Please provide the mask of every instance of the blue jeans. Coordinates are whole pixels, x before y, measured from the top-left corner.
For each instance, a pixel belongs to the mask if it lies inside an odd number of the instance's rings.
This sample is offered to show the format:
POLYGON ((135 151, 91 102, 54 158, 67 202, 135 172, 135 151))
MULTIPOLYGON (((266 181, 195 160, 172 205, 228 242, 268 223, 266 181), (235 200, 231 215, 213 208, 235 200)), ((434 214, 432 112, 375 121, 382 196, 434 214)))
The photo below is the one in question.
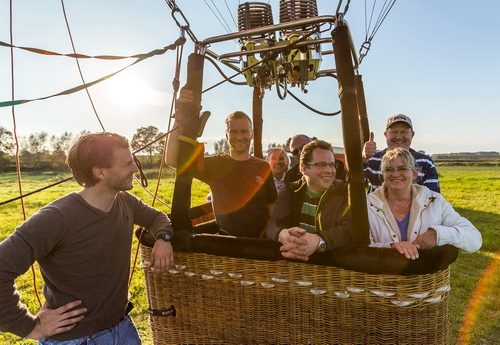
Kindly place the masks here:
POLYGON ((111 328, 99 331, 91 335, 72 340, 65 341, 49 340, 39 340, 38 345, 141 345, 141 341, 136 328, 131 319, 130 316, 126 316, 123 320, 113 327, 111 328))

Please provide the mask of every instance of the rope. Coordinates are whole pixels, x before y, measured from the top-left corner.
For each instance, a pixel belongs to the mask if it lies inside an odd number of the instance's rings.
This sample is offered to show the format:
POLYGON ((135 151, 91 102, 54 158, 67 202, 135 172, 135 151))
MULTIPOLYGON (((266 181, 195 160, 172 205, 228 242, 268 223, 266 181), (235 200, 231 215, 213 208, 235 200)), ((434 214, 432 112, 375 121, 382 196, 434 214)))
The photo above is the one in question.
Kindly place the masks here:
POLYGON ((160 49, 156 49, 146 54, 143 54, 141 58, 139 58, 131 64, 124 67, 115 72, 88 83, 71 88, 58 93, 47 96, 34 99, 15 100, 7 101, 0 102, 0 107, 4 107, 23 104, 35 101, 43 100, 58 96, 67 95, 71 94, 106 80, 128 68, 153 56, 165 54, 169 50, 173 50, 178 46, 184 44, 186 40, 184 37, 179 37, 174 43, 170 45, 160 49))
MULTIPOLYGON (((176 49, 176 69, 174 74, 174 78, 172 82, 174 92, 172 94, 172 98, 169 117, 167 133, 160 136, 150 143, 136 151, 137 152, 151 145, 155 142, 163 138, 164 138, 163 152, 165 153, 167 149, 168 137, 170 133, 176 129, 176 127, 170 129, 172 122, 172 117, 177 93, 179 88, 180 68, 181 70, 183 51, 183 45, 182 45, 176 49)), ((138 239, 138 244, 134 256, 132 267, 129 278, 128 285, 130 287, 136 269, 139 252, 140 244, 144 231, 141 231, 138 239)), ((164 165, 164 159, 161 159, 160 164, 156 186, 151 205, 153 208, 157 197, 164 165)), ((140 168, 141 178, 141 186, 143 176, 142 167, 140 168)), ((140 165, 140 163, 134 153, 134 158, 140 165)), ((184 29, 181 29, 182 37, 184 34, 184 29)), ((164 203, 162 203, 170 209, 172 208, 164 203)), ((143 184, 144 189, 146 190, 147 183, 145 187, 143 184)))
POLYGON ((314 108, 313 108, 301 100, 296 96, 289 90, 286 92, 299 103, 308 109, 320 115, 327 116, 332 116, 339 115, 341 112, 341 110, 332 113, 328 113, 320 111, 314 108))
POLYGON ((22 50, 42 55, 54 56, 58 56, 82 59, 90 59, 111 60, 115 60, 130 59, 132 58, 136 59, 141 58, 148 55, 150 53, 143 53, 131 55, 89 55, 81 53, 61 53, 43 49, 39 48, 20 46, 15 45, 1 41, 0 42, 0 46, 9 48, 13 48, 22 50))
MULTIPOLYGON (((214 65, 214 66, 217 70, 223 77, 224 78, 228 78, 227 76, 222 70, 216 62, 212 58, 207 55, 204 55, 204 58, 214 65)), ((229 80, 227 81, 234 85, 246 85, 246 82, 236 82, 232 80, 229 80)))
MULTIPOLYGON (((22 182, 20 166, 19 147, 17 132, 16 117, 15 112, 15 108, 13 105, 11 109, 13 121, 13 133, 15 140, 16 152, 15 150, 16 173, 18 185, 19 194, 22 195, 22 182)), ((11 66, 11 99, 14 100, 15 96, 15 89, 14 66, 14 58, 13 49, 11 46, 10 50, 11 66)), ((35 295, 40 307, 42 307, 42 303, 38 291, 36 284, 36 273, 33 265, 31 265, 31 272, 32 276, 33 288, 35 295)), ((10 0, 9 15, 9 31, 11 45, 13 42, 13 11, 12 0, 10 0)), ((23 220, 26 221, 26 212, 24 202, 25 201, 21 200, 21 207, 23 216, 23 220)))
POLYGON ((28 193, 17 196, 17 197, 6 200, 0 202, 0 206, 21 199, 21 203, 24 198, 42 191, 60 184, 69 181, 73 179, 73 177, 69 177, 51 184, 35 190, 28 193))
MULTIPOLYGON (((61 4, 65 21, 72 47, 74 53, 76 53, 76 51, 74 43, 69 25, 67 17, 66 10, 65 12, 64 0, 61 0, 61 4)), ((105 130, 104 126, 98 114, 94 104, 93 100, 87 87, 86 86, 85 90, 95 115, 103 131, 105 130)), ((83 84, 87 84, 84 78, 78 58, 75 58, 75 59, 81 79, 83 84)))

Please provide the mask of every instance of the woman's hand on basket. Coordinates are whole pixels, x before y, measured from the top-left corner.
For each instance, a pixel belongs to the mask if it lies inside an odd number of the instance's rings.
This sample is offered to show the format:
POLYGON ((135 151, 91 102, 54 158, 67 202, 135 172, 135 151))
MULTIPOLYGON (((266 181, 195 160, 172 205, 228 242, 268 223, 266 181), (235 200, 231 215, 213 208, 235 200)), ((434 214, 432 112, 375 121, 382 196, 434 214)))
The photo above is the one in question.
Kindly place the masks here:
POLYGON ((166 272, 169 267, 173 265, 174 261, 173 249, 170 241, 166 241, 162 239, 155 240, 154 246, 152 250, 150 267, 155 271, 162 272, 166 272))
POLYGON ((419 258, 418 249, 420 249, 420 247, 418 244, 414 244, 409 242, 395 242, 391 244, 392 248, 396 249, 399 253, 403 254, 407 259, 411 259, 414 260, 419 258))

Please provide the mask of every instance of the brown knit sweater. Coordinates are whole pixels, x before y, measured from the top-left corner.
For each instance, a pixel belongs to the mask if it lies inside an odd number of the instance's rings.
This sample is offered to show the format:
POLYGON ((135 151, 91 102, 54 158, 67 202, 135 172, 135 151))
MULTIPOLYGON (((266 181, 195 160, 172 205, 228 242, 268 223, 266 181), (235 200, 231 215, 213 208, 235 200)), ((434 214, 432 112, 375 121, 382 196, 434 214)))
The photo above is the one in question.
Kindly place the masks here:
POLYGON ((50 308, 57 308, 71 301, 80 300, 88 310, 83 319, 70 331, 50 337, 55 340, 68 340, 92 334, 115 324, 123 317, 128 298, 127 280, 129 275, 131 244, 134 223, 146 227, 157 237, 160 233, 172 232, 172 228, 166 215, 145 204, 130 193, 120 192, 116 196, 111 210, 106 213, 87 204, 79 194, 73 193, 63 197, 46 206, 17 228, 15 232, 0 244, 0 331, 7 331, 22 337, 27 336, 35 326, 35 319, 20 301, 13 281, 27 270, 33 262, 38 261, 45 284, 43 292, 50 308))

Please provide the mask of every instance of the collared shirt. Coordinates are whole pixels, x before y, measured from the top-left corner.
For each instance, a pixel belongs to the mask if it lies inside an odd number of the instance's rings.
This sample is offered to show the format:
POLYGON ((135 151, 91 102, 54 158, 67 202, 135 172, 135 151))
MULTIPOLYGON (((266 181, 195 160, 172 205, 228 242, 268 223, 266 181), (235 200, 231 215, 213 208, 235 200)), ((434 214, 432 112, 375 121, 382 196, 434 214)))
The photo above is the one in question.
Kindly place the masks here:
POLYGON ((274 181, 277 191, 280 192, 286 188, 285 179, 284 180, 285 175, 283 175, 283 177, 279 180, 277 179, 273 176, 274 181))

